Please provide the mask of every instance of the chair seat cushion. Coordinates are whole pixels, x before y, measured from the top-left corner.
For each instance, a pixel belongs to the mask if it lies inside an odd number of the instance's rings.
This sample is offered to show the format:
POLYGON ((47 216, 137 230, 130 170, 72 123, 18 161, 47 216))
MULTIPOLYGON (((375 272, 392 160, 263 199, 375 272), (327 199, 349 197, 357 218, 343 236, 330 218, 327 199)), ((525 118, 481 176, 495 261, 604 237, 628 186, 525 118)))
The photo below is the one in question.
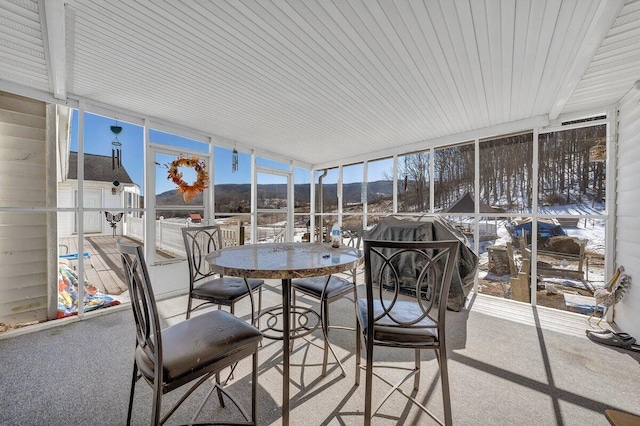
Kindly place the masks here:
MULTIPOLYGON (((393 343, 402 343, 430 345, 436 343, 438 338, 437 324, 428 317, 423 318, 415 324, 408 325, 423 314, 420 307, 416 302, 408 301, 396 301, 396 303, 391 311, 391 316, 388 314, 376 321, 374 325, 374 341, 379 341, 393 343)), ((357 304, 358 320, 359 320, 363 331, 366 335, 367 319, 367 303, 366 299, 358 299, 357 304)), ((376 318, 384 313, 384 309, 379 300, 374 301, 374 316, 376 318)))
MULTIPOLYGON (((319 276, 317 277, 303 278, 292 281, 292 287, 307 294, 320 299, 328 276, 319 276)), ((328 299, 346 294, 353 291, 354 284, 346 279, 332 275, 329 279, 325 296, 328 299)))
MULTIPOLYGON (((169 383, 206 367, 250 345, 256 345, 262 338, 262 334, 258 329, 225 311, 215 310, 196 316, 162 330, 163 364, 163 378, 165 383, 169 383)), ((145 351, 137 346, 136 353, 136 360, 141 373, 148 378, 153 379, 153 363, 145 351)), ((235 362, 231 358, 229 363, 235 362)))
MULTIPOLYGON (((230 302, 248 294, 247 286, 242 278, 230 277, 223 277, 210 280, 197 284, 192 291, 192 296, 197 298, 206 299, 211 299, 222 302, 230 302)), ((258 279, 246 279, 252 291, 264 284, 264 280, 258 279)))

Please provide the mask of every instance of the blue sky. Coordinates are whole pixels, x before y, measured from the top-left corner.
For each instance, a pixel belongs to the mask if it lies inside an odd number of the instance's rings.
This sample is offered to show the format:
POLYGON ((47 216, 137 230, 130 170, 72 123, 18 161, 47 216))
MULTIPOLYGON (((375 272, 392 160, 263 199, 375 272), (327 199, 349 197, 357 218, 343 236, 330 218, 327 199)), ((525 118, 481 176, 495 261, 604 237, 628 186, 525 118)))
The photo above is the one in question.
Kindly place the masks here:
MULTIPOLYGON (((121 133, 116 136, 122 145, 122 164, 134 182, 142 186, 143 178, 143 127, 119 121, 117 123, 122 129, 121 133)), ((115 136, 109 128, 117 124, 115 120, 92 114, 85 114, 84 129, 84 153, 111 156, 112 144, 115 136)), ((215 184, 234 183, 250 183, 250 154, 239 152, 239 166, 237 172, 232 173, 232 150, 216 146, 214 153, 215 162, 213 170, 209 170, 210 174, 215 174, 215 184)), ((209 148, 206 144, 158 131, 150 130, 150 138, 153 143, 185 148, 202 152, 204 157, 207 153, 209 148)), ((156 193, 161 193, 175 188, 174 184, 166 179, 167 169, 163 166, 176 157, 169 155, 162 155, 156 159, 161 165, 157 167, 156 193)), ((391 168, 389 161, 369 163, 369 181, 383 179, 384 172, 391 168)), ((346 166, 344 170, 344 183, 362 181, 362 166, 350 167, 346 166)), ((77 110, 73 114, 71 132, 71 151, 78 151, 78 133, 77 110)), ((296 183, 309 183, 309 171, 296 167, 294 177, 296 183)), ((275 168, 285 168, 288 166, 265 159, 259 159, 259 165, 275 168)), ((282 178, 267 175, 261 175, 260 183, 282 182, 282 178)), ((191 182, 196 178, 193 169, 184 168, 184 181, 191 182)))

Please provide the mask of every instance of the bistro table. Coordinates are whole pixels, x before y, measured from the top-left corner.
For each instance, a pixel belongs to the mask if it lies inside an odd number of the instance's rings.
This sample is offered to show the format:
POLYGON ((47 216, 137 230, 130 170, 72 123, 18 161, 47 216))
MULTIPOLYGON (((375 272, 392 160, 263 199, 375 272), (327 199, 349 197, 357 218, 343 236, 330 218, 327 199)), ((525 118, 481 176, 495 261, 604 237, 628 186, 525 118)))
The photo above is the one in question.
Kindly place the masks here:
MULTIPOLYGON (((282 302, 281 313, 292 313, 291 296, 291 279, 332 274, 353 269, 363 262, 363 253, 356 248, 344 246, 333 248, 327 243, 301 243, 287 242, 246 245, 224 248, 207 255, 206 260, 213 271, 225 275, 247 278, 282 279, 282 302)), ((291 333, 283 332, 281 337, 283 341, 283 388, 282 425, 289 425, 289 392, 290 356, 289 352, 291 333)), ((291 330, 291 319, 289 314, 282 314, 282 330, 291 330)))

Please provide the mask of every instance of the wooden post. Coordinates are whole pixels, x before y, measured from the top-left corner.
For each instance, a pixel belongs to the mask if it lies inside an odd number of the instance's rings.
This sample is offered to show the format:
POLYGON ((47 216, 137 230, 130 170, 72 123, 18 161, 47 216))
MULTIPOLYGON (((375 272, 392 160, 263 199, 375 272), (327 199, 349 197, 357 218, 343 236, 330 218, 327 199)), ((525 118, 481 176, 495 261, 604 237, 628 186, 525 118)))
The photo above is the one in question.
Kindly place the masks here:
POLYGON ((521 253, 521 254, 523 257, 524 258, 526 251, 527 253, 526 246, 527 246, 526 241, 526 237, 523 235, 522 235, 518 237, 519 246, 521 253))
POLYGON ((239 221, 238 226, 238 234, 237 232, 238 238, 238 245, 244 245, 245 237, 245 229, 242 221, 239 221))
POLYGON ((493 273, 500 276, 507 275, 507 274, 512 275, 511 262, 513 262, 513 259, 508 257, 506 247, 502 246, 487 246, 488 258, 488 268, 489 272, 493 273))
POLYGON ((585 256, 585 251, 586 241, 584 240, 578 240, 578 241, 580 248, 579 259, 578 272, 582 273, 583 272, 583 268, 585 256))
POLYGON ((510 273, 512 277, 516 277, 518 273, 517 269, 516 268, 514 260, 514 256, 512 244, 510 241, 507 241, 506 246, 506 250, 509 266, 510 273))
POLYGON ((521 270, 518 274, 517 278, 511 278, 510 282, 511 286, 511 295, 513 300, 521 301, 523 302, 530 303, 530 289, 529 282, 530 264, 530 260, 523 257, 522 260, 521 270))

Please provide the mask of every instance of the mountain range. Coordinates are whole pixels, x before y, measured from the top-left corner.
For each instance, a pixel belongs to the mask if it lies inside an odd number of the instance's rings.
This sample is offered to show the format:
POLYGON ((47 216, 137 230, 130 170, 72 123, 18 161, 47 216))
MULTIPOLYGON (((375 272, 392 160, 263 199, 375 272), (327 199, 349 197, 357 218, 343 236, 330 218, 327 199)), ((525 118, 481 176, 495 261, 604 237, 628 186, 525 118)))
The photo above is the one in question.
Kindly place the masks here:
MULTIPOLYGON (((245 184, 221 184, 215 185, 215 196, 217 200, 234 199, 242 199, 246 200, 250 199, 251 188, 251 184, 247 183, 245 184)), ((388 181, 376 181, 368 183, 367 190, 370 199, 373 198, 378 199, 392 196, 392 182, 388 181)), ((282 198, 282 194, 286 194, 286 184, 262 184, 258 186, 258 193, 260 197, 269 199, 282 198)), ((345 203, 361 203, 362 183, 349 183, 343 184, 343 197, 345 203)), ((183 199, 182 194, 177 193, 177 190, 170 190, 157 195, 156 198, 156 205, 187 205, 183 199)), ((296 184, 294 187, 294 197, 297 205, 310 203, 310 184, 296 184)), ((337 191, 337 184, 323 184, 325 196, 336 197, 337 191)), ((198 194, 190 204, 197 205, 202 205, 202 194, 198 194)))

